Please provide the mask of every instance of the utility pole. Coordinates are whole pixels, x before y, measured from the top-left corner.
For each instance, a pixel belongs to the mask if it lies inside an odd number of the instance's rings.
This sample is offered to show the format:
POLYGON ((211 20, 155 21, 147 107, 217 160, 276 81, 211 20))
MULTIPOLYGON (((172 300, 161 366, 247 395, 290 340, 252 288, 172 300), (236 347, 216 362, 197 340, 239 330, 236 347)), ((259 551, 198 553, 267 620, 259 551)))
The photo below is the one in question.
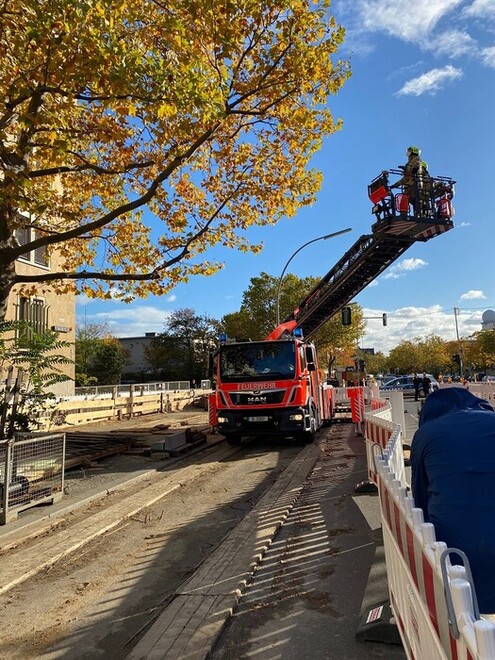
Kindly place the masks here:
POLYGON ((456 307, 454 307, 454 312, 456 332, 456 337, 459 349, 460 362, 459 363, 460 372, 459 376, 462 377, 464 373, 463 354, 463 348, 459 338, 458 319, 458 315, 460 310, 456 307))

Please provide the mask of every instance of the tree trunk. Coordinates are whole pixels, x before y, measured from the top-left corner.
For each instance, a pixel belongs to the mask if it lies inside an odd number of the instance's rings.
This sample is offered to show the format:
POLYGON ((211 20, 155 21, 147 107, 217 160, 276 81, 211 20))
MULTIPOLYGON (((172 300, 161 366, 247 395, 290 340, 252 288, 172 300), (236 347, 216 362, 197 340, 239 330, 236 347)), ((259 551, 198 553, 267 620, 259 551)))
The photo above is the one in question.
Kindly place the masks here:
POLYGON ((15 283, 15 262, 2 263, 1 256, 1 248, 0 251, 0 322, 6 321, 7 308, 9 295, 15 283))

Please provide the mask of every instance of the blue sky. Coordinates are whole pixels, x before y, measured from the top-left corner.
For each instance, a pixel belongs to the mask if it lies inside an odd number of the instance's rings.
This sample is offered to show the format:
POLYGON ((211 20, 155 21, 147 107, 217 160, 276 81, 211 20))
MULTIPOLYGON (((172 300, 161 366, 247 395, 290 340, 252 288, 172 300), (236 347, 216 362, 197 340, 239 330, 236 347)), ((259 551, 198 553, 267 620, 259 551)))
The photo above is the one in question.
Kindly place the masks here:
POLYGON ((278 278, 290 255, 306 241, 350 226, 353 232, 308 246, 293 259, 288 270, 300 276, 323 276, 362 234, 370 234, 373 218, 366 185, 383 169, 395 168, 406 161, 405 151, 408 145, 419 145, 433 175, 450 176, 456 180, 454 230, 425 243, 416 243, 400 259, 356 298, 368 317, 388 313, 388 326, 384 328, 379 320, 369 320, 361 346, 387 351, 403 340, 434 333, 448 340, 456 337, 454 308, 458 308, 458 333, 464 337, 481 328, 482 312, 495 307, 494 247, 495 211, 494 189, 495 165, 495 0, 334 0, 330 12, 347 28, 347 37, 340 56, 351 60, 352 76, 339 94, 328 101, 333 113, 343 118, 343 130, 330 137, 312 162, 325 176, 316 204, 300 210, 295 218, 280 221, 276 226, 252 229, 249 234, 254 241, 262 240, 265 246, 260 255, 248 255, 226 250, 215 250, 206 256, 224 261, 226 267, 212 278, 198 277, 174 289, 167 297, 138 300, 129 305, 117 301, 78 300, 78 321, 105 323, 115 336, 141 336, 146 332, 162 332, 168 313, 187 307, 216 318, 239 309, 243 292, 262 270, 278 278))

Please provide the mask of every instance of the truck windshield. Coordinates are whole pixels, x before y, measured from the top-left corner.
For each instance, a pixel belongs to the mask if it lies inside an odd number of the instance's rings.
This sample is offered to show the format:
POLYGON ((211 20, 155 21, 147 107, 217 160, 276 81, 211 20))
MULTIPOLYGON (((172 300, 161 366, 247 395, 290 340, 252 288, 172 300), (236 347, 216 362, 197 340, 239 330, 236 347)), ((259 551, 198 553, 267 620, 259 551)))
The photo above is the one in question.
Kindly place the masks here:
POLYGON ((286 380, 294 378, 295 368, 295 342, 287 341, 277 342, 258 342, 223 345, 220 350, 220 378, 222 382, 264 381, 268 379, 286 380))

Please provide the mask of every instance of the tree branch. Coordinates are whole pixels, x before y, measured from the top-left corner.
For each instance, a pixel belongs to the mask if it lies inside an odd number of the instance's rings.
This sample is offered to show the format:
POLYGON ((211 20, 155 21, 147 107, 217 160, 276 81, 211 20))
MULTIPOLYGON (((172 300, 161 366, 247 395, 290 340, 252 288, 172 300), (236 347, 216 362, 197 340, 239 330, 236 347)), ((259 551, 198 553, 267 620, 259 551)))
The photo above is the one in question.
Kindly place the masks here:
POLYGON ((190 145, 182 155, 176 156, 164 170, 156 176, 145 193, 133 201, 125 203, 94 221, 64 232, 46 235, 16 248, 12 248, 9 253, 15 258, 25 253, 47 245, 54 245, 72 239, 82 237, 108 224, 118 217, 124 215, 141 207, 151 201, 160 185, 180 166, 192 156, 204 143, 208 141, 220 125, 220 120, 215 125, 208 129, 190 145))

